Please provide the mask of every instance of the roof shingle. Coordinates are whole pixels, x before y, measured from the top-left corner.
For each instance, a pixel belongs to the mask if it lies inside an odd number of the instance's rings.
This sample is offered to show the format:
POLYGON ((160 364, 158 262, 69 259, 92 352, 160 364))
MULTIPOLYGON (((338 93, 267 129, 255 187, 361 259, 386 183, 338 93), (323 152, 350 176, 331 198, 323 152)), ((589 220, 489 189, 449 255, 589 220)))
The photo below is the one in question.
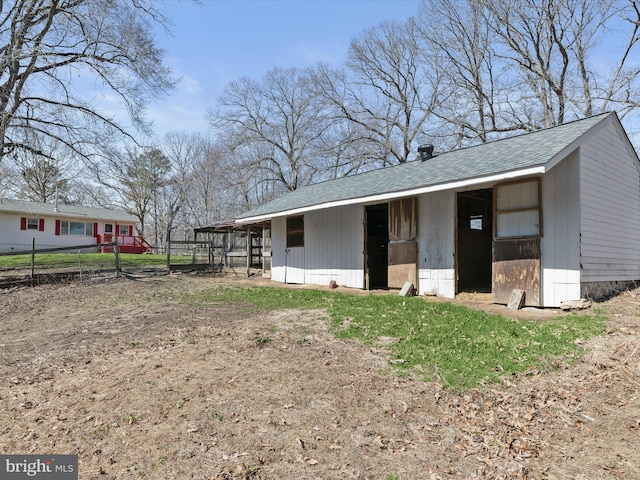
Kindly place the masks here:
POLYGON ((137 223, 137 218, 122 211, 97 208, 74 206, 62 204, 58 204, 57 211, 55 204, 36 202, 31 202, 16 200, 0 199, 0 212, 4 212, 34 216, 54 216, 58 218, 70 218, 81 219, 85 218, 93 221, 97 220, 118 222, 137 223))
POLYGON ((418 160, 399 165, 379 169, 356 175, 313 184, 289 193, 238 216, 238 220, 275 215, 292 210, 310 208, 317 205, 333 202, 353 200, 360 198, 397 192, 398 194, 416 189, 512 172, 520 170, 543 166, 556 155, 576 141, 585 133, 615 113, 606 113, 534 132, 499 140, 438 155, 424 162, 418 160))

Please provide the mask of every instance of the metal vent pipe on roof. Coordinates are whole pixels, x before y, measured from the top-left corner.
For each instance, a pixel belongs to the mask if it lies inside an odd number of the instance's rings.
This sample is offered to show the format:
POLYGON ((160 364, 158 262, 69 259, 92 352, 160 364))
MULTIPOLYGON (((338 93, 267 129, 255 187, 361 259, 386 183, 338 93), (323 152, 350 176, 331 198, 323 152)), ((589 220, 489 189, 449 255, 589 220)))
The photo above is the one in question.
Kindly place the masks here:
POLYGON ((418 152, 420 156, 421 160, 423 162, 432 158, 433 157, 434 147, 432 144, 426 144, 424 145, 420 145, 418 148, 418 152))

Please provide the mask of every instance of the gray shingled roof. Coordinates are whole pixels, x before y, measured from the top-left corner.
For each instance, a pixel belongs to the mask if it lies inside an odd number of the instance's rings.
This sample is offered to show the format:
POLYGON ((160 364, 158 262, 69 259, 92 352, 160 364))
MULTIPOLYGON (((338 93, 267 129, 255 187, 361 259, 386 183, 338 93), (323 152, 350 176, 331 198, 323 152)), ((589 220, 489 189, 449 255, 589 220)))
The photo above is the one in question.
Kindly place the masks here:
POLYGON ((43 216, 61 218, 87 219, 93 221, 107 221, 118 222, 137 223, 137 218, 122 211, 98 208, 94 208, 74 206, 59 204, 56 213, 54 204, 15 200, 0 199, 0 212, 14 213, 28 216, 39 217, 43 216))
POLYGON ((424 162, 418 160, 395 166, 383 168, 369 172, 310 185, 284 195, 279 198, 238 216, 238 220, 256 217, 265 217, 292 210, 303 209, 330 202, 344 201, 397 192, 400 196, 402 192, 423 188, 507 173, 542 166, 596 125, 615 114, 607 113, 530 133, 503 139, 438 155, 424 162))

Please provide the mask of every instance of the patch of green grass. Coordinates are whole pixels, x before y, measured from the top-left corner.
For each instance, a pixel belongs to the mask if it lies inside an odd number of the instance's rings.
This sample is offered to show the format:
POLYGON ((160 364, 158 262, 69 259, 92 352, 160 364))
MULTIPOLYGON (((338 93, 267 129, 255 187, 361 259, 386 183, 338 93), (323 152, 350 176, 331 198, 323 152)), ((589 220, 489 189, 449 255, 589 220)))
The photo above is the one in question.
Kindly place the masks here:
MULTIPOLYGON (((90 253, 82 251, 79 256, 78 253, 55 253, 35 254, 34 263, 37 268, 69 268, 81 266, 84 268, 104 268, 108 269, 115 268, 115 259, 113 253, 90 253)), ((120 254, 121 266, 126 267, 166 266, 166 255, 136 254, 120 254)), ((31 254, 19 255, 0 256, 0 269, 30 268, 31 262, 31 254)), ((172 264, 187 264, 192 262, 191 256, 185 256, 173 255, 171 259, 172 264)))
POLYGON ((366 343, 374 343, 381 337, 394 337, 398 340, 392 345, 393 361, 399 368, 414 370, 426 378, 437 376, 446 384, 456 389, 475 387, 482 382, 498 382, 503 376, 556 367, 570 360, 579 352, 575 342, 578 338, 587 338, 604 332, 604 319, 600 317, 573 316, 547 321, 535 321, 511 319, 446 303, 426 302, 420 300, 373 296, 364 304, 355 301, 334 318, 334 324, 338 329, 338 336, 359 339, 366 343))
POLYGON ((224 416, 221 414, 215 411, 209 413, 209 416, 213 419, 217 420, 221 422, 224 421, 224 416))
POLYGON ((292 308, 307 309, 325 308, 327 302, 331 302, 335 296, 319 290, 294 290, 285 288, 265 287, 256 287, 246 288, 238 287, 220 286, 215 288, 207 289, 194 293, 186 293, 181 297, 184 302, 196 305, 202 305, 234 303, 241 303, 257 311, 267 311, 292 308))
POLYGON ((268 310, 292 308, 305 309, 323 309, 329 313, 336 337, 353 338, 370 345, 386 346, 392 356, 392 364, 402 373, 414 373, 429 381, 435 377, 456 390, 472 388, 484 383, 498 382, 506 376, 556 368, 572 362, 581 352, 576 340, 589 338, 603 333, 605 328, 604 313, 598 312, 594 315, 572 315, 550 320, 517 320, 442 302, 428 302, 418 297, 407 298, 394 295, 355 295, 315 290, 299 290, 265 287, 240 288, 221 287, 187 295, 184 301, 197 304, 224 303, 245 304, 255 310, 268 310))
POLYGON ((271 342, 271 338, 267 336, 258 336, 255 341, 256 345, 259 346, 263 346, 271 342))
POLYGON ((139 422, 141 418, 141 415, 137 414, 129 414, 131 415, 127 415, 124 419, 125 423, 131 425, 135 424, 139 422))
POLYGON ((183 407, 186 403, 190 401, 190 398, 186 397, 184 397, 174 403, 173 407, 177 409, 179 409, 183 407))

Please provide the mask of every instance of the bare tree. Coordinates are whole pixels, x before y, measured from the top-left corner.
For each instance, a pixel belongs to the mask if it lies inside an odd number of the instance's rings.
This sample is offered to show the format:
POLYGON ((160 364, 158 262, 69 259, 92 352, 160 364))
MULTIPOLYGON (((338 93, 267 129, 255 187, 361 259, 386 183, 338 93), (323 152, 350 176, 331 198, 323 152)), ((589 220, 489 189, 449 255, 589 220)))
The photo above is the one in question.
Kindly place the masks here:
POLYGON ((193 220, 184 209, 189 204, 189 197, 193 195, 192 185, 201 173, 198 168, 205 154, 205 146, 204 139, 198 134, 188 134, 184 132, 171 132, 166 134, 163 143, 163 147, 171 166, 166 183, 159 191, 160 202, 159 220, 155 228, 165 233, 157 245, 167 244, 172 237, 172 232, 176 229, 178 217, 182 216, 182 223, 185 228, 193 227, 193 220))
POLYGON ((237 184, 246 184, 245 171, 242 162, 238 162, 238 169, 234 168, 234 153, 225 149, 223 145, 202 139, 202 155, 197 162, 190 186, 190 194, 187 201, 188 212, 194 226, 203 226, 210 225, 216 221, 232 218, 235 214, 252 207, 238 201, 239 198, 244 198, 244 194, 238 192, 237 184))
POLYGON ((18 197, 20 192, 23 179, 21 172, 12 162, 5 162, 0 165, 0 198, 5 198, 10 199, 18 197))
POLYGON ((430 45, 430 50, 440 52, 441 69, 443 73, 442 90, 442 99, 433 111, 442 121, 444 126, 441 130, 442 142, 458 148, 471 144, 489 141, 498 135, 517 130, 526 130, 531 127, 521 119, 521 105, 512 103, 509 99, 514 88, 513 81, 509 76, 509 70, 496 54, 495 40, 491 25, 494 21, 482 3, 475 0, 458 1, 454 0, 434 0, 422 2, 416 22, 423 41, 430 45))
MULTIPOLYGON (((90 170, 96 182, 109 190, 115 198, 114 203, 137 218, 139 222, 141 234, 144 235, 149 217, 156 223, 158 216, 158 193, 166 185, 171 166, 167 157, 156 147, 140 153, 135 150, 129 150, 124 152, 114 151, 104 157, 101 162, 90 164, 90 170)), ((154 228, 155 232, 157 234, 158 229, 154 228)))
POLYGON ((327 130, 327 135, 322 138, 323 150, 328 157, 328 165, 329 178, 335 178, 370 169, 384 165, 389 151, 386 140, 377 133, 380 132, 379 124, 373 122, 371 115, 367 115, 368 108, 362 104, 366 99, 366 94, 353 83, 346 68, 333 68, 326 64, 321 63, 311 70, 312 85, 318 96, 323 97, 327 105, 326 113, 331 119, 331 127, 327 130))
POLYGON ((235 205, 225 200, 224 204, 228 206, 227 211, 234 214, 250 209, 267 202, 289 191, 290 187, 273 176, 268 169, 261 168, 260 163, 246 162, 246 158, 266 158, 273 157, 274 147, 266 144, 253 144, 231 149, 224 164, 227 170, 227 183, 235 198, 235 205))
POLYGON ((321 140, 325 143, 323 148, 326 153, 327 177, 331 179, 352 175, 370 170, 381 163, 380 159, 385 157, 385 153, 377 142, 371 141, 370 132, 359 123, 340 118, 321 140))
POLYGON ((90 179, 85 179, 79 176, 70 180, 69 185, 69 192, 67 198, 70 204, 89 207, 113 209, 117 207, 113 197, 108 189, 101 185, 93 183, 90 179))
POLYGON ((338 70, 322 65, 315 70, 315 86, 332 105, 334 116, 356 124, 361 148, 367 143, 366 151, 382 164, 405 163, 415 151, 415 141, 425 133, 425 124, 430 119, 439 100, 441 75, 436 53, 427 49, 428 45, 422 43, 414 22, 410 20, 404 23, 387 22, 365 31, 351 43, 346 66, 348 70, 338 70))
POLYGON ((48 152, 40 150, 29 142, 29 131, 61 142, 77 154, 88 156, 92 147, 118 135, 132 136, 132 132, 115 118, 106 115, 91 99, 96 96, 93 89, 109 92, 119 99, 129 113, 134 125, 144 130, 147 126, 143 117, 145 105, 151 97, 165 94, 173 88, 174 83, 167 67, 162 64, 162 51, 155 45, 151 29, 152 22, 166 22, 155 0, 14 0, 0 2, 0 136, 3 142, 0 157, 21 150, 47 157, 48 152))
POLYGON ((71 194, 70 179, 77 175, 76 162, 72 153, 64 145, 49 138, 39 138, 34 135, 30 135, 30 144, 36 147, 38 151, 48 151, 48 155, 42 155, 26 151, 17 151, 11 156, 6 158, 5 164, 7 168, 7 183, 11 188, 13 197, 32 201, 45 203, 59 200, 65 203, 71 203, 70 192, 71 194))
POLYGON ((29 166, 22 170, 22 176, 24 180, 23 191, 24 197, 32 201, 48 203, 53 199, 57 201, 59 197, 67 204, 66 198, 68 190, 68 180, 61 177, 60 169, 53 163, 45 159, 38 159, 29 166))
POLYGON ((536 0, 484 0, 487 10, 495 21, 489 24, 500 46, 500 54, 507 64, 515 67, 524 86, 537 102, 529 113, 531 125, 538 127, 555 125, 574 118, 615 109, 623 116, 640 106, 639 69, 633 64, 640 39, 640 8, 636 2, 613 0, 545 0, 541 3, 536 0), (606 37, 613 43, 607 51, 605 62, 598 61, 597 48, 606 37))
POLYGON ((209 112, 210 121, 235 148, 242 148, 246 156, 242 160, 243 165, 262 172, 260 181, 268 185, 276 182, 289 190, 294 190, 311 182, 324 173, 321 163, 323 156, 317 151, 320 140, 329 127, 330 118, 325 115, 322 100, 310 87, 309 72, 294 68, 286 69, 275 68, 267 73, 260 83, 245 77, 229 84, 220 100, 220 109, 209 112))

